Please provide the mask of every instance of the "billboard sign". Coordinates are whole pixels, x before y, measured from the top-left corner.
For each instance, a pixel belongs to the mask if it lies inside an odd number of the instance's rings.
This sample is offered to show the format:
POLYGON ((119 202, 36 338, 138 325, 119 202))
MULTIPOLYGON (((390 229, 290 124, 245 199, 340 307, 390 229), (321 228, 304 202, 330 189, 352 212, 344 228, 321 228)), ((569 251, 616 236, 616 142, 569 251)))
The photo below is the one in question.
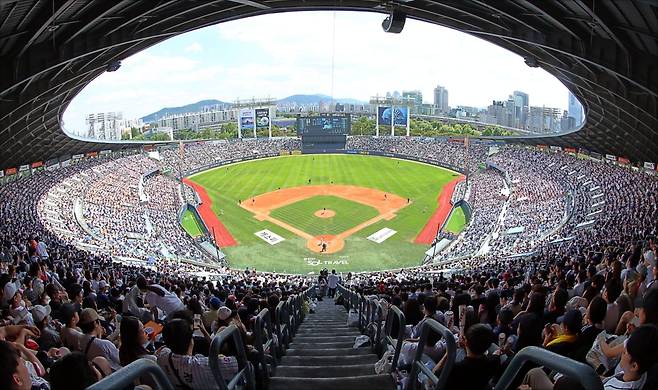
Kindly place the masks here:
POLYGON ((253 130, 254 126, 254 110, 250 109, 244 109, 240 111, 239 120, 240 131, 241 130, 253 130))
POLYGON ((406 126, 409 112, 407 107, 401 107, 380 106, 378 109, 378 123, 381 125, 390 125, 392 121, 395 126, 406 126))
POLYGON ((394 107, 393 111, 394 119, 394 125, 399 126, 405 126, 407 125, 408 113, 408 108, 406 107, 394 107))
POLYGON ((269 108, 260 108, 255 110, 256 124, 256 128, 259 129, 269 129, 270 123, 270 112, 269 108))

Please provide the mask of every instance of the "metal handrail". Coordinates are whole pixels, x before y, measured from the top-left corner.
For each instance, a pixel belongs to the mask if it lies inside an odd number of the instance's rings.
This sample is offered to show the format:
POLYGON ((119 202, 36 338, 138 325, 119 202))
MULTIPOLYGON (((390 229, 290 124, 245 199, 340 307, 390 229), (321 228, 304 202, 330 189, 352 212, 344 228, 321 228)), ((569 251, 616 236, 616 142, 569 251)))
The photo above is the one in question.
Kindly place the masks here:
POLYGON ((409 377, 409 382, 410 390, 415 389, 418 383, 418 376, 419 372, 425 374, 436 390, 443 390, 454 365, 456 354, 456 345, 453 333, 443 325, 433 319, 426 319, 421 327, 421 334, 409 377), (445 363, 441 370, 441 373, 437 379, 435 374, 421 362, 423 353, 430 331, 441 334, 446 343, 446 358, 445 363))
POLYGON ((590 390, 597 390, 604 389, 601 380, 592 367, 588 365, 563 356, 539 347, 530 346, 524 348, 515 355, 499 380, 494 389, 499 390, 507 389, 518 374, 525 362, 531 361, 563 374, 573 379, 577 379, 584 388, 590 390))
POLYGON ((287 349, 290 342, 290 337, 288 323, 289 323, 288 318, 287 301, 280 301, 275 310, 275 324, 274 324, 276 333, 279 340, 279 356, 283 356, 285 349, 287 349))
POLYGON ((369 313, 368 316, 368 323, 366 326, 366 333, 370 335, 372 327, 376 327, 372 332, 371 341, 371 345, 374 352, 379 355, 381 347, 381 332, 383 312, 381 305, 377 299, 371 296, 368 300, 369 313))
POLYGON ((384 342, 384 350, 388 350, 388 345, 394 346, 394 354, 391 367, 391 372, 396 369, 402 345, 404 338, 406 321, 405 323, 405 316, 400 309, 395 306, 391 306, 388 312, 386 322, 384 342), (398 332, 396 341, 392 338, 392 333, 394 321, 398 323, 398 332))
POLYGON ((248 361, 239 329, 234 325, 230 325, 214 337, 210 345, 209 358, 209 363, 211 370, 220 390, 234 390, 243 380, 247 390, 254 389, 255 385, 254 373, 250 362, 248 361), (238 367, 241 367, 237 374, 232 378, 228 384, 222 374, 219 365, 219 356, 222 346, 227 339, 231 339, 237 352, 238 367))
POLYGON ((121 389, 134 386, 134 381, 148 374, 155 383, 158 389, 169 390, 174 390, 173 386, 162 369, 152 360, 141 358, 131 363, 112 374, 104 378, 100 381, 86 388, 86 390, 104 390, 121 389))
POLYGON ((258 351, 260 367, 262 371, 262 376, 266 382, 269 378, 269 369, 267 355, 271 355, 271 363, 274 368, 276 365, 276 359, 272 356, 273 347, 272 326, 268 309, 265 308, 259 312, 255 319, 254 330, 254 345, 257 351, 258 351), (269 350, 269 354, 265 352, 269 350))

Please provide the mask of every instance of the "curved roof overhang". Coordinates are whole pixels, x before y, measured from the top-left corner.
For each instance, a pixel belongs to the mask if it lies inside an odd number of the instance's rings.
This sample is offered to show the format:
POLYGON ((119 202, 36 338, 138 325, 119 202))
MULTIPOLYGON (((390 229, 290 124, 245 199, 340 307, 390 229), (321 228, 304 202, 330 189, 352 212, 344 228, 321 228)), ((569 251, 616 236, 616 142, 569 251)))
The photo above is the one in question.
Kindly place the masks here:
POLYGON ((540 2, 521 0, 484 1, 478 0, 387 2, 364 0, 327 1, 253 0, 217 1, 179 0, 159 1, 133 0, 70 0, 66 1, 0 0, 0 169, 66 155, 109 149, 135 148, 135 143, 101 143, 70 137, 61 130, 62 114, 75 95, 105 70, 110 62, 123 59, 170 37, 213 24, 267 13, 309 10, 347 10, 384 12, 393 4, 413 18, 459 30, 491 42, 535 62, 566 85, 584 105, 587 123, 577 131, 558 136, 510 138, 515 142, 567 146, 626 157, 636 161, 658 161, 658 5, 652 1, 576 0, 547 0, 540 2))

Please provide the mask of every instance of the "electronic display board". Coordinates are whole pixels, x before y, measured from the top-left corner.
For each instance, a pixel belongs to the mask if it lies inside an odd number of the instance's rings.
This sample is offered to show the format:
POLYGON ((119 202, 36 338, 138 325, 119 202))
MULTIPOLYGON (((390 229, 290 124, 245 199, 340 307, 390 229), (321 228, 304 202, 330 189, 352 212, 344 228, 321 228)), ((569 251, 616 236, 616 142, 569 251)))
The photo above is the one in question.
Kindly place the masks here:
POLYGON ((296 123, 297 127, 297 132, 299 136, 311 135, 316 136, 349 135, 351 126, 351 118, 349 114, 320 114, 313 116, 306 116, 298 115, 296 123))

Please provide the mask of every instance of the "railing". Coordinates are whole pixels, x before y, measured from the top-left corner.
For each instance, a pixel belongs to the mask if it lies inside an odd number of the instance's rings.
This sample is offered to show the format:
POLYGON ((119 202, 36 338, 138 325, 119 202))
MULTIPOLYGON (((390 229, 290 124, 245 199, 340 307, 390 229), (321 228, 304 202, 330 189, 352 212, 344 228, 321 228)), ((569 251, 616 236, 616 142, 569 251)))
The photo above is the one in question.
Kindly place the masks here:
POLYGON ((248 361, 239 329, 235 325, 231 325, 223 330, 211 341, 209 356, 209 363, 214 377, 220 390, 232 390, 237 388, 239 384, 244 384, 245 389, 250 390, 255 388, 255 382, 253 369, 250 362, 248 361), (227 383, 221 372, 219 359, 219 355, 223 345, 229 339, 233 342, 237 354, 238 366, 240 369, 236 375, 227 383))
POLYGON ((275 331, 279 340, 278 356, 283 356, 291 340, 289 322, 288 301, 281 301, 277 306, 275 310, 275 331))
POLYGON ((154 361, 142 358, 137 360, 122 368, 116 372, 106 377, 100 381, 88 387, 87 390, 108 390, 130 388, 134 387, 134 381, 147 375, 152 378, 158 389, 167 390, 174 390, 174 388, 164 372, 154 361))
POLYGON ((270 373, 269 368, 270 363, 272 367, 276 366, 276 354, 274 348, 273 329, 269 311, 266 307, 256 316, 254 328, 254 333, 255 339, 254 344, 259 356, 259 364, 262 371, 261 374, 264 380, 267 381, 270 373))
MULTIPOLYGON (((416 388, 418 384, 418 376, 421 371, 424 374, 434 387, 433 388, 437 390, 443 390, 454 365, 456 354, 456 345, 454 337, 450 330, 438 322, 432 319, 428 319, 423 324, 421 328, 421 334, 409 377, 409 389, 412 390, 416 388), (438 378, 430 369, 423 364, 421 360, 426 343, 430 332, 435 332, 441 334, 446 343, 446 358, 445 363, 441 370, 441 373, 438 378)), ((401 344, 400 339, 397 344, 401 344)))
POLYGON ((347 301, 348 310, 357 310, 358 314, 360 331, 366 334, 370 337, 372 350, 379 355, 381 351, 382 343, 381 327, 382 323, 383 311, 378 301, 374 298, 366 298, 361 295, 350 290, 341 285, 337 285, 337 292, 347 301))
POLYGON ((507 389, 518 374, 525 362, 530 361, 538 364, 563 374, 573 379, 577 379, 584 388, 590 390, 595 390, 604 389, 601 380, 591 366, 565 357, 539 347, 530 346, 522 349, 514 356, 509 365, 496 385, 494 390, 503 390, 507 389))
POLYGON ((386 351, 389 345, 394 346, 394 354, 391 367, 391 371, 395 371, 400 354, 402 344, 404 339, 405 329, 405 315, 395 306, 391 306, 388 311, 385 330, 385 336, 383 340, 383 350, 386 351), (398 331, 395 340, 392 335, 394 322, 398 324, 398 331))

